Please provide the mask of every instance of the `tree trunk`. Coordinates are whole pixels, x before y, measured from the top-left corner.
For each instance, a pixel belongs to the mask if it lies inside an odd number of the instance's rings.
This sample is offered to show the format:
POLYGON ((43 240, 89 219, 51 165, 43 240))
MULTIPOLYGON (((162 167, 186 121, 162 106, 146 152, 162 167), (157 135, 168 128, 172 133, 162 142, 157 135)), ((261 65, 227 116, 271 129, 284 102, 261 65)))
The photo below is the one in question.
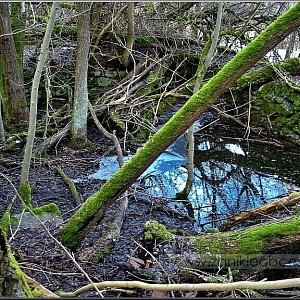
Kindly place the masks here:
POLYGON ((8 123, 17 124, 21 121, 27 120, 28 114, 27 104, 25 100, 25 95, 21 69, 19 63, 16 49, 14 39, 12 35, 12 31, 9 7, 9 2, 1 2, 0 5, 0 46, 1 55, 0 60, 0 73, 1 77, 0 84, 0 92, 2 97, 3 107, 3 114, 8 123))
MULTIPOLYGON (((221 1, 218 5, 218 11, 215 29, 212 35, 211 41, 208 41, 206 47, 204 47, 203 52, 201 56, 196 74, 197 77, 193 92, 194 94, 197 93, 200 88, 203 79, 205 75, 207 69, 211 62, 214 52, 215 52, 219 35, 221 24, 223 9, 223 4, 221 1), (208 49, 207 55, 205 49, 208 49)), ((175 196, 179 199, 186 199, 191 191, 194 180, 194 124, 187 130, 188 148, 187 160, 188 162, 188 169, 187 167, 188 174, 186 184, 183 190, 175 196)))
POLYGON ((263 215, 265 215, 276 210, 277 211, 281 209, 286 209, 287 207, 295 205, 295 204, 300 202, 300 193, 295 192, 291 194, 278 200, 273 201, 262 206, 251 209, 246 211, 242 211, 236 214, 232 215, 228 218, 228 221, 221 225, 219 228, 220 231, 226 231, 230 230, 230 228, 243 223, 247 221, 263 215))
POLYGON ((131 51, 134 43, 135 32, 134 27, 134 3, 129 2, 128 5, 128 25, 127 34, 126 45, 124 51, 122 55, 122 64, 127 68, 130 62, 131 51))
POLYGON ((5 142, 5 132, 3 123, 2 112, 2 99, 0 94, 0 140, 1 142, 5 142))
POLYGON ((79 15, 78 20, 77 53, 76 64, 75 77, 74 98, 73 111, 71 132, 72 136, 72 146, 75 148, 82 148, 85 146, 87 139, 87 123, 88 101, 87 76, 88 72, 88 59, 90 44, 90 34, 89 30, 90 20, 90 3, 86 2, 78 2, 79 15))
POLYGON ((236 80, 287 36, 300 26, 300 21, 299 17, 300 9, 300 3, 297 3, 289 10, 266 28, 263 32, 241 51, 229 62, 196 93, 192 96, 180 110, 175 113, 169 121, 152 136, 146 144, 119 170, 102 186, 100 190, 88 198, 78 211, 74 214, 64 226, 61 231, 61 239, 64 244, 71 249, 75 249, 88 232, 92 230, 96 224, 100 222, 109 206, 133 184, 136 180, 155 160, 160 155, 186 131, 199 117, 202 114, 214 104, 218 99, 236 80))
POLYGON ((91 10, 90 23, 92 27, 97 27, 101 22, 101 11, 103 8, 103 3, 101 2, 93 2, 92 5, 91 10))
POLYGON ((21 12, 22 10, 22 3, 20 2, 11 2, 11 23, 12 31, 15 32, 13 36, 17 55, 17 58, 21 75, 21 82, 23 82, 23 62, 24 40, 25 33, 24 29, 24 25, 21 12))
POLYGON ((40 82, 42 71, 44 67, 47 56, 47 51, 49 44, 53 27, 54 27, 56 12, 59 6, 59 2, 53 2, 50 17, 42 44, 37 66, 34 76, 31 92, 30 110, 29 123, 28 134, 26 143, 25 148, 23 161, 22 165, 20 185, 20 194, 23 200, 27 206, 31 207, 31 191, 29 181, 29 172, 35 135, 36 127, 37 110, 38 94, 38 90, 40 82))

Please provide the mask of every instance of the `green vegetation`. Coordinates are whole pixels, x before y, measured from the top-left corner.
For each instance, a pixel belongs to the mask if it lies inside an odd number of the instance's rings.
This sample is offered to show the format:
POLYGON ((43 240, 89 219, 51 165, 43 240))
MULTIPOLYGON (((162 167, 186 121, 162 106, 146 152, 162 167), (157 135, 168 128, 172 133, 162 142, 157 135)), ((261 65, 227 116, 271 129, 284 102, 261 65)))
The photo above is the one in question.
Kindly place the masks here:
POLYGON ((6 235, 11 225, 15 225, 18 224, 18 218, 11 216, 10 212, 11 208, 11 206, 10 204, 1 218, 0 221, 0 229, 2 232, 2 233, 6 235))
POLYGON ((287 237, 292 238, 293 234, 299 233, 300 223, 300 217, 295 218, 295 219, 281 223, 276 222, 269 224, 256 226, 239 232, 213 233, 205 235, 190 237, 197 249, 199 253, 226 254, 239 254, 243 255, 247 254, 252 255, 262 255, 267 249, 268 243, 277 241, 277 239, 287 237))
POLYGON ((111 243, 110 245, 106 245, 100 248, 96 253, 93 258, 93 262, 101 262, 101 260, 102 260, 104 256, 109 254, 112 248, 112 247, 111 243))
POLYGON ((25 276, 23 272, 20 268, 18 264, 18 263, 13 255, 9 246, 7 246, 8 254, 9 264, 13 271, 13 275, 12 273, 13 278, 19 280, 21 283, 22 289, 19 289, 16 291, 17 293, 16 297, 24 297, 33 298, 34 296, 25 278, 25 276))
POLYGON ((270 126, 270 121, 273 130, 276 133, 287 136, 294 134, 300 134, 300 92, 292 88, 286 82, 278 82, 272 81, 262 86, 258 91, 255 97, 254 101, 253 120, 266 127, 270 126))
POLYGON ((40 216, 50 213, 51 214, 55 214, 59 216, 61 216, 61 213, 58 207, 55 203, 50 203, 36 208, 32 208, 32 211, 35 215, 40 216))
POLYGON ((30 182, 26 182, 20 185, 20 195, 22 199, 23 202, 22 203, 23 208, 26 210, 29 208, 30 209, 32 209, 31 198, 31 187, 29 183, 30 182))
POLYGON ((146 223, 144 231, 144 240, 147 241, 154 241, 152 240, 161 241, 169 241, 172 237, 173 236, 171 232, 167 230, 165 226, 164 225, 157 222, 158 221, 153 220, 146 223))

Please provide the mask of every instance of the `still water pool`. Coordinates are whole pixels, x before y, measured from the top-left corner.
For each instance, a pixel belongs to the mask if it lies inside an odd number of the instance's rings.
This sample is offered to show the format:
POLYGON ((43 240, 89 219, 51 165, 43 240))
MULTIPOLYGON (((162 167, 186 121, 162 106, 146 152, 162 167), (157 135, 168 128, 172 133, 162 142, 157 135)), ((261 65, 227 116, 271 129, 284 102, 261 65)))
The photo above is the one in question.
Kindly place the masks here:
MULTIPOLYGON (((194 182, 187 201, 176 201, 176 194, 184 188, 187 177, 187 142, 185 136, 182 136, 157 159, 140 177, 135 186, 143 189, 143 194, 147 193, 153 197, 168 199, 168 205, 184 214, 192 215, 195 220, 195 229, 205 229, 218 226, 224 222, 227 216, 265 204, 284 196, 292 191, 299 190, 300 182, 299 169, 300 171, 299 155, 274 144, 254 141, 237 140, 233 138, 215 138, 211 137, 196 139, 195 145, 194 182)), ((98 172, 87 176, 94 179, 107 180, 118 168, 117 156, 112 156, 101 159, 98 172)), ((131 158, 126 156, 125 161, 131 158)))

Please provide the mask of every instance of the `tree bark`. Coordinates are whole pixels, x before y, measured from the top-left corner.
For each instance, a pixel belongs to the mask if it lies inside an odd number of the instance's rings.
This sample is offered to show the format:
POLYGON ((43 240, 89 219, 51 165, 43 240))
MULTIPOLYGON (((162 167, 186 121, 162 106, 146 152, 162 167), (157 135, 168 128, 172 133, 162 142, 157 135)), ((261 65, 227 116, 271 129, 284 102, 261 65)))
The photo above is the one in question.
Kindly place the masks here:
POLYGON ((9 8, 9 2, 1 2, 0 5, 0 46, 1 55, 0 70, 1 77, 0 86, 1 84, 0 91, 3 103, 3 113, 4 117, 8 122, 8 124, 17 124, 28 119, 28 111, 27 104, 25 100, 25 92, 22 77, 22 73, 18 59, 18 57, 12 32, 11 22, 9 8))
POLYGON ((287 207, 292 206, 299 202, 300 202, 300 193, 292 193, 291 195, 287 196, 275 201, 273 201, 262 206, 254 208, 250 210, 244 211, 242 211, 229 217, 229 220, 220 226, 219 229, 221 231, 226 231, 230 230, 231 227, 238 225, 247 221, 255 218, 259 216, 265 215, 276 210, 282 209, 286 209, 287 207))
POLYGON ((90 20, 90 3, 86 2, 78 2, 79 14, 78 21, 77 52, 75 78, 74 97, 73 112, 71 132, 72 136, 72 143, 73 147, 78 148, 82 148, 85 146, 87 139, 87 124, 88 102, 87 76, 88 72, 88 59, 90 44, 90 34, 89 30, 90 20))
MULTIPOLYGON (((204 53, 200 57, 204 59, 200 59, 196 75, 197 76, 196 81, 193 92, 194 94, 198 92, 199 89, 208 67, 211 63, 212 58, 214 53, 216 49, 217 43, 219 36, 221 24, 223 9, 223 2, 218 3, 218 12, 217 17, 216 24, 211 40, 209 40, 203 50, 204 53), (205 49, 208 49, 207 55, 205 52, 205 49)), ((186 184, 183 190, 175 196, 179 199, 186 199, 191 191, 194 180, 194 124, 187 130, 188 148, 187 160, 188 162, 188 169, 187 167, 188 174, 186 184)))
POLYGON ((124 51, 122 55, 122 61, 123 65, 127 68, 130 62, 131 51, 134 43, 135 32, 134 23, 134 3, 129 2, 128 5, 128 25, 127 34, 126 45, 124 51))
POLYGON ((74 250, 87 233, 91 231, 94 226, 102 220, 105 213, 109 206, 133 184, 136 180, 155 160, 160 155, 198 119, 200 115, 210 108, 227 89, 243 74, 263 57, 281 41, 292 32, 299 27, 300 23, 299 15, 300 11, 300 3, 298 3, 271 24, 256 38, 247 46, 242 50, 200 89, 197 93, 193 95, 179 111, 161 128, 149 140, 135 155, 102 186, 100 190, 93 195, 89 197, 79 210, 75 213, 63 227, 60 233, 62 242, 68 247, 74 250))
MULTIPOLYGON (((228 267, 234 270, 250 270, 254 268, 257 270, 280 270, 291 268, 296 268, 299 262, 298 251, 300 240, 299 228, 300 222, 300 217, 293 217, 270 223, 265 223, 240 230, 228 232, 219 232, 214 228, 209 231, 196 235, 174 235, 163 226, 155 221, 146 222, 144 226, 144 245, 150 255, 154 248, 157 253, 155 256, 160 258, 162 263, 161 270, 174 266, 174 275, 178 272, 185 278, 192 278, 197 282, 201 277, 195 278, 195 271, 199 270, 199 275, 206 270, 213 270, 213 274, 217 270, 228 270, 228 267), (172 255, 178 252, 177 246, 179 243, 184 250, 180 256, 172 255), (158 242, 166 246, 158 249, 158 242), (169 249, 167 255, 165 249, 169 249)), ((138 257, 142 260, 146 258, 138 257)))

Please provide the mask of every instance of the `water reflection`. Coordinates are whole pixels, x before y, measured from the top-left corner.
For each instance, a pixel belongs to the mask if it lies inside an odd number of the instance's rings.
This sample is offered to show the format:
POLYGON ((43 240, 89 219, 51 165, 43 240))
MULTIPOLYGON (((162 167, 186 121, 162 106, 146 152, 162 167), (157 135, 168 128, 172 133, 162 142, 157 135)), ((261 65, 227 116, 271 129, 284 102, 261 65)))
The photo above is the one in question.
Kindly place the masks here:
MULTIPOLYGON (((186 141, 183 136, 180 143, 172 146, 155 161, 140 177, 136 184, 153 196, 157 197, 168 198, 170 206, 187 214, 192 210, 196 229, 205 229, 214 226, 219 226, 226 216, 262 205, 286 194, 296 188, 286 179, 280 178, 276 173, 280 174, 280 170, 276 170, 275 174, 270 174, 262 169, 251 168, 250 162, 249 149, 244 149, 241 145, 231 142, 226 143, 221 139, 213 141, 205 140, 198 144, 195 153, 195 163, 194 170, 195 180, 189 198, 190 207, 184 201, 176 200, 176 194, 184 188, 187 177, 187 166, 186 156, 182 149, 186 147, 186 141)), ((101 159, 99 171, 89 176, 90 178, 107 179, 119 168, 116 157, 101 159)))

